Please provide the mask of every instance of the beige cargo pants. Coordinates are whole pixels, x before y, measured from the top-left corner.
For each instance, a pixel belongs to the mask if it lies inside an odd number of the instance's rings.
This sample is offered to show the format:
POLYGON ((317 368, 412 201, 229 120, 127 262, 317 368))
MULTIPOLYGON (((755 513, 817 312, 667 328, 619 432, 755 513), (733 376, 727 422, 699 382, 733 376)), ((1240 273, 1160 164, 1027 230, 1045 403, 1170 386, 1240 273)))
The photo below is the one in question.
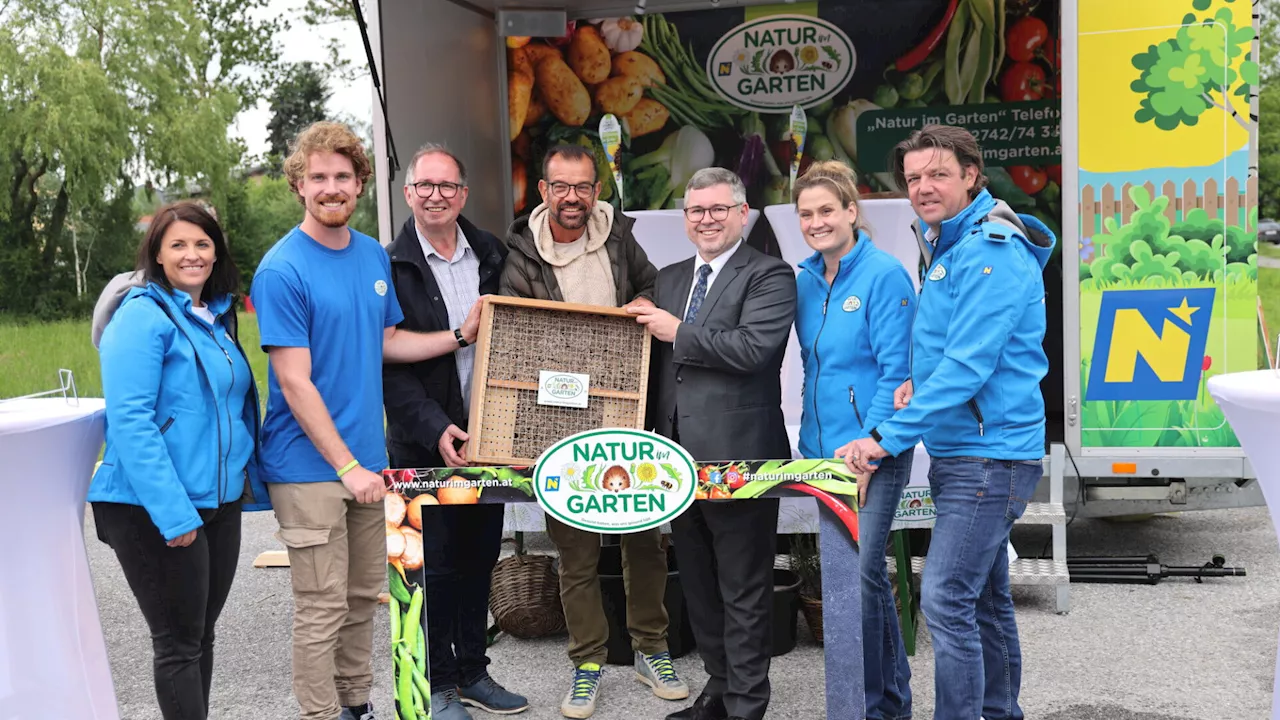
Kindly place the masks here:
POLYGON ((360 504, 341 482, 269 483, 269 493, 280 528, 276 536, 288 549, 294 600, 292 653, 293 691, 301 709, 301 720, 337 720, 343 707, 360 705, 368 701, 372 682, 373 618, 386 574, 385 510, 382 503, 360 504))

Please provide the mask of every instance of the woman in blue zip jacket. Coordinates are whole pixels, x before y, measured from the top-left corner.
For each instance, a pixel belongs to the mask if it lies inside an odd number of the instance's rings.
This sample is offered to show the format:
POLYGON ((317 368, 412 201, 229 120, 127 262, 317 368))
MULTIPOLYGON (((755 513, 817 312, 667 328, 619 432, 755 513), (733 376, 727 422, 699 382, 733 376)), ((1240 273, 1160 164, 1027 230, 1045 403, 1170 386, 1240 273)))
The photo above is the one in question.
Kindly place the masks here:
POLYGON ((242 511, 270 509, 268 495, 256 472, 259 420, 258 396, 248 359, 235 336, 235 297, 239 275, 217 222, 210 213, 195 203, 178 203, 157 211, 139 250, 137 266, 143 286, 130 289, 103 332, 99 349, 106 410, 106 449, 88 493, 99 538, 113 549, 152 633, 154 653, 154 677, 159 706, 165 720, 203 720, 207 717, 213 665, 214 627, 232 585, 239 555, 242 511))
MULTIPOLYGON (((803 407, 799 449, 804 458, 844 458, 847 447, 894 413, 894 391, 907 379, 911 326, 915 305, 915 291, 907 271, 895 257, 876 248, 861 223, 855 175, 843 162, 817 162, 796 182, 796 204, 803 237, 815 253, 799 265, 796 329, 804 367, 803 407)), ((911 474, 912 449, 897 457, 885 457, 873 475, 859 477, 861 594, 866 714, 868 720, 894 720, 911 717, 910 673, 885 562, 885 549, 896 508, 911 474)))

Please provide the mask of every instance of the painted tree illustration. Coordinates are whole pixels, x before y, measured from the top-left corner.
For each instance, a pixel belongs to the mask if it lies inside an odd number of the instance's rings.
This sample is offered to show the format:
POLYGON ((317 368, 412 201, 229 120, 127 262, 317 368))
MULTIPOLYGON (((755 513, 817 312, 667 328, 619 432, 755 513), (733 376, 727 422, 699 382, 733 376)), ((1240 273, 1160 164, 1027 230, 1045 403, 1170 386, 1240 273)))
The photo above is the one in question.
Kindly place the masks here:
MULTIPOLYGON (((1240 125, 1247 129, 1251 120, 1257 121, 1248 110, 1252 89, 1259 81, 1259 65, 1252 56, 1251 47, 1255 37, 1250 6, 1246 0, 1240 0, 1246 24, 1236 25, 1232 8, 1221 8, 1210 18, 1188 12, 1175 36, 1132 57, 1132 64, 1142 73, 1131 85, 1131 90, 1144 96, 1134 119, 1141 123, 1152 122, 1161 130, 1176 130, 1180 125, 1195 126, 1204 112, 1213 107, 1224 110, 1240 125), (1232 67, 1242 53, 1245 57, 1238 70, 1232 67), (1235 108, 1237 102, 1245 109, 1242 113, 1235 108)), ((1213 0, 1193 0, 1192 6, 1199 13, 1207 12, 1213 0)))

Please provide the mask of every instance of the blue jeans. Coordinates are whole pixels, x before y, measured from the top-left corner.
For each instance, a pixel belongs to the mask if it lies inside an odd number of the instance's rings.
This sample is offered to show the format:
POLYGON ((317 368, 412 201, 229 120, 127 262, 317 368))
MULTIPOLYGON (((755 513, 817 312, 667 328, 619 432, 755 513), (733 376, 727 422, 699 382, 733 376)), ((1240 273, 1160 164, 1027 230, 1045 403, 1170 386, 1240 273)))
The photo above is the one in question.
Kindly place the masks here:
POLYGON ((882 458, 868 488, 866 505, 859 509, 860 563, 866 718, 870 720, 904 720, 912 716, 912 704, 909 684, 911 675, 886 564, 886 545, 895 513, 904 490, 910 479, 914 447, 895 457, 882 458))
POLYGON ((932 458, 929 479, 937 515, 924 571, 921 606, 932 637, 935 656, 935 720, 1022 720, 1024 716, 1018 702, 1021 674, 1021 655, 1009 582, 1007 543, 1012 525, 1022 515, 1043 473, 1041 461, 1006 461, 977 458, 932 458))

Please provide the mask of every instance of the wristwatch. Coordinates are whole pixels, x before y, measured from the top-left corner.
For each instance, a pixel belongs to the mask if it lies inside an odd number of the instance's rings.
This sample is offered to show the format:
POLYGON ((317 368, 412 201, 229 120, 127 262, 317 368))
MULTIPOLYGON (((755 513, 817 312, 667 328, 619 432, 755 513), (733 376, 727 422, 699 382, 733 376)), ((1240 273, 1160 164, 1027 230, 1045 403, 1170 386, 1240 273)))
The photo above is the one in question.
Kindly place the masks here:
POLYGON ((458 343, 460 347, 467 347, 469 343, 465 340, 460 329, 454 329, 454 333, 458 343))

